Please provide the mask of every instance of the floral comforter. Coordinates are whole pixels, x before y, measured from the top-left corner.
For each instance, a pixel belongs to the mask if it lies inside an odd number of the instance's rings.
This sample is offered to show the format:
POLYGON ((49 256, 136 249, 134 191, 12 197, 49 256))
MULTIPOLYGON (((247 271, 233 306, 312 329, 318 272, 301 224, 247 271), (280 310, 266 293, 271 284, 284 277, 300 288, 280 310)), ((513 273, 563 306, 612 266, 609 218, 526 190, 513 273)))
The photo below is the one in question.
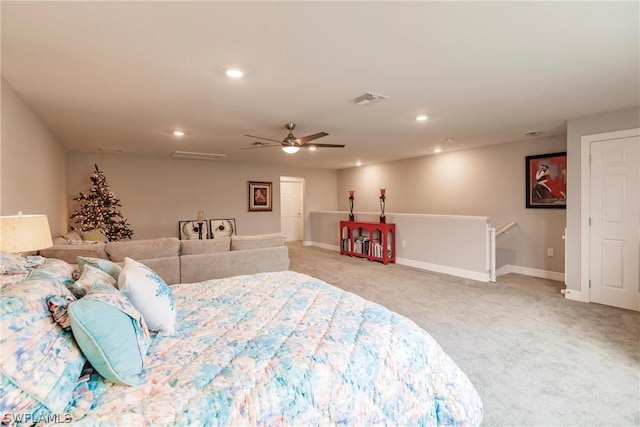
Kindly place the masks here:
POLYGON ((88 385, 91 390, 103 388, 90 412, 77 423, 89 425, 305 425, 479 425, 483 414, 482 402, 470 381, 431 336, 411 321, 383 307, 306 275, 288 271, 244 276, 171 286, 179 310, 175 335, 155 337, 150 347, 145 366, 146 383, 135 388, 109 383, 88 385))

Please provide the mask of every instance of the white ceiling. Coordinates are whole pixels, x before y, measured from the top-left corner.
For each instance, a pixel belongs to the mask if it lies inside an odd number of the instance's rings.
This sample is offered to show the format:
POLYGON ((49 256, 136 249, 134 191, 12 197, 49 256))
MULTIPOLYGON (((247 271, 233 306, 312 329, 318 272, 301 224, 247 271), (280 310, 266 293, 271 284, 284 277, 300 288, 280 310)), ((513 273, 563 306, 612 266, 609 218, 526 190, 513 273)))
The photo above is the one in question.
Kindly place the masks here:
POLYGON ((446 151, 526 139, 527 132, 540 131, 546 136, 566 133, 567 119, 639 105, 639 2, 142 2, 2 2, 2 75, 70 151, 121 150, 125 153, 168 157, 175 150, 227 154, 221 161, 261 162, 344 169, 359 160, 365 164, 431 154, 438 145, 446 151), (347 145, 289 155, 276 148, 245 149, 257 140, 242 135, 249 134, 280 140, 287 135, 284 123, 297 123, 294 134, 299 137, 326 130, 330 135, 315 142, 347 145), (362 107, 348 101, 368 91, 384 95, 389 99, 362 107), (247 75, 241 80, 230 80, 222 71, 231 65, 243 68, 247 75), (170 133, 177 128, 188 133, 179 140, 170 133), (420 112, 430 116, 426 122, 414 121, 420 112))

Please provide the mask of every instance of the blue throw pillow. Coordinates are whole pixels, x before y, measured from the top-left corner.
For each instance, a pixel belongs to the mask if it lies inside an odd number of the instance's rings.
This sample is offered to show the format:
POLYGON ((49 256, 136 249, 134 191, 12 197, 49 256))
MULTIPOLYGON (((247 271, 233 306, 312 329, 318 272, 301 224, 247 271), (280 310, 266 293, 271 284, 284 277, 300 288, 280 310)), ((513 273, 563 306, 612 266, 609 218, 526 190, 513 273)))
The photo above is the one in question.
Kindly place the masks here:
POLYGON ((120 292, 107 280, 95 280, 93 286, 85 296, 79 300, 69 304, 68 308, 70 323, 73 335, 83 353, 95 369, 104 377, 113 382, 126 385, 137 385, 144 382, 141 374, 149 344, 149 333, 142 316, 120 292))

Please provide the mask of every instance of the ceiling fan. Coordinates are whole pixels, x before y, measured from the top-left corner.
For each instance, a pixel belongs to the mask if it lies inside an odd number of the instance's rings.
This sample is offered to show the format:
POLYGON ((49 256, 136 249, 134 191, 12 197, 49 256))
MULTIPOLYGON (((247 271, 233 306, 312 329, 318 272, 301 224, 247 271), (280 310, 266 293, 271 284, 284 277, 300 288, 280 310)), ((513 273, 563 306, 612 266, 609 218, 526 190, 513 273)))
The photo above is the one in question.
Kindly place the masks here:
POLYGON ((289 123, 284 126, 289 132, 287 136, 281 141, 263 137, 251 135, 243 135, 248 137, 261 139, 279 143, 279 145, 271 144, 267 144, 259 142, 255 142, 252 146, 246 148, 254 148, 275 147, 279 146, 287 153, 292 154, 298 152, 300 148, 305 148, 314 149, 320 147, 327 148, 344 148, 346 145, 309 143, 312 141, 322 137, 328 136, 329 134, 325 132, 321 132, 299 138, 295 137, 292 132, 296 125, 293 123, 289 123))

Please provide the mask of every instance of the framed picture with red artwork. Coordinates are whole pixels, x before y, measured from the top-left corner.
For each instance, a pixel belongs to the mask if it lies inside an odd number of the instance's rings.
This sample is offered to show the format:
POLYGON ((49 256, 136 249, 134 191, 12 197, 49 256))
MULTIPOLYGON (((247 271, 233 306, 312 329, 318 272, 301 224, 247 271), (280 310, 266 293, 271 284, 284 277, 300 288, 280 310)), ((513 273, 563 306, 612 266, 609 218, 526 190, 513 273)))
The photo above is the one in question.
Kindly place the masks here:
POLYGON ((526 208, 549 208, 566 209, 567 186, 566 181, 566 171, 567 159, 566 152, 560 152, 547 154, 526 156, 526 208))
POLYGON ((249 207, 247 211, 272 211, 272 182, 259 182, 249 181, 248 196, 249 207))

